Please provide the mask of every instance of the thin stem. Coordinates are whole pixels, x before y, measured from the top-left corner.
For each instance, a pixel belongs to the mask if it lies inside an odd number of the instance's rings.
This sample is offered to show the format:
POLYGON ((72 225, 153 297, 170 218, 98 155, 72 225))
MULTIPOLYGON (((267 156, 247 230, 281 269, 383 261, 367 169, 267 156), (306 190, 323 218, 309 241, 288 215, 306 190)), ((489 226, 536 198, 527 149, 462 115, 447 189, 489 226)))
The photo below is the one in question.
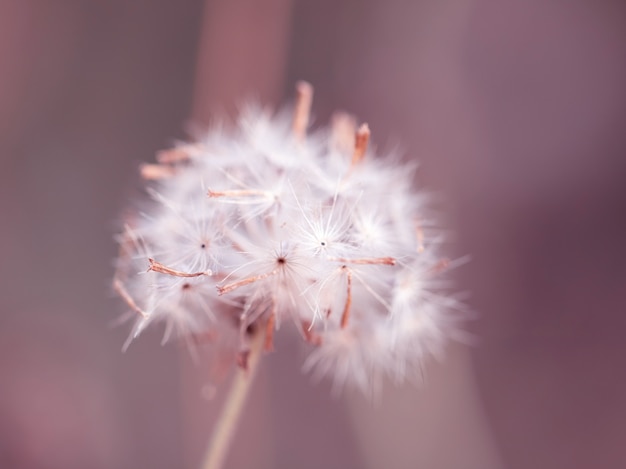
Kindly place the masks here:
POLYGON ((378 264, 387 265, 392 265, 392 266, 396 264, 396 259, 392 257, 366 258, 340 258, 329 258, 330 260, 347 264, 366 265, 374 265, 378 264))
POLYGON ((246 369, 238 367, 235 373, 229 394, 216 425, 202 464, 202 469, 222 469, 227 453, 230 446, 242 411, 258 365, 265 338, 264 327, 258 327, 252 338, 246 369))
POLYGON ((164 265, 159 262, 154 260, 153 258, 149 258, 149 265, 148 272, 152 271, 155 272, 169 275, 174 276, 186 278, 190 278, 202 276, 211 276, 212 272, 209 270, 203 271, 201 272, 189 273, 176 270, 164 265))

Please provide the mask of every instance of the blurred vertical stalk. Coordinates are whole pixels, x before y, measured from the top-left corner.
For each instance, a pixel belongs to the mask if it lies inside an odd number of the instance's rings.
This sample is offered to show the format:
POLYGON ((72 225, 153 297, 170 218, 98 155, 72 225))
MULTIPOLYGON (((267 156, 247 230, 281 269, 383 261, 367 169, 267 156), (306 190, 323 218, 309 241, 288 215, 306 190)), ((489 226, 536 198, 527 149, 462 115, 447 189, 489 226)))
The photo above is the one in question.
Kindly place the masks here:
POLYGON ((242 100, 252 98, 273 105, 281 103, 290 41, 292 0, 269 0, 261 2, 254 0, 241 0, 234 2, 226 0, 206 0, 198 52, 192 116, 195 123, 206 124, 217 114, 220 118, 224 114, 233 116, 242 100))
POLYGON ((250 389, 254 380, 263 347, 265 335, 262 328, 258 328, 253 337, 246 367, 238 367, 235 374, 228 396, 216 425, 202 464, 202 469, 221 469, 225 460, 233 438, 250 389))

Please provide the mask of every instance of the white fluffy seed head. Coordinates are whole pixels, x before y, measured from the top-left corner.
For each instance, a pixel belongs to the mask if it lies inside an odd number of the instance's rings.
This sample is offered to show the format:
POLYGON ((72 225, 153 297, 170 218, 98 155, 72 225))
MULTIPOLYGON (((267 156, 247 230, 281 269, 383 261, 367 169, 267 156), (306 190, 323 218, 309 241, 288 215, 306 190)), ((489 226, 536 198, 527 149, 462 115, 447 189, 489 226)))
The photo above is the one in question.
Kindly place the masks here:
POLYGON ((276 117, 254 106, 243 111, 235 130, 218 129, 193 142, 157 155, 158 164, 144 166, 141 173, 148 181, 149 204, 128 219, 119 240, 121 247, 113 286, 137 317, 131 338, 140 334, 150 323, 166 323, 165 339, 207 337, 222 350, 232 350, 230 358, 236 362, 238 352, 247 351, 249 330, 263 328, 269 336, 284 322, 292 323, 312 349, 304 365, 317 375, 330 375, 338 389, 349 383, 368 393, 376 390, 383 375, 401 381, 420 373, 422 359, 439 351, 455 326, 456 315, 451 301, 443 301, 433 282, 443 271, 437 248, 439 243, 424 212, 425 197, 413 187, 413 167, 374 154, 369 145, 369 128, 356 129, 352 118, 343 114, 334 120, 332 127, 307 135, 301 106, 296 106, 296 117, 284 112, 276 117))

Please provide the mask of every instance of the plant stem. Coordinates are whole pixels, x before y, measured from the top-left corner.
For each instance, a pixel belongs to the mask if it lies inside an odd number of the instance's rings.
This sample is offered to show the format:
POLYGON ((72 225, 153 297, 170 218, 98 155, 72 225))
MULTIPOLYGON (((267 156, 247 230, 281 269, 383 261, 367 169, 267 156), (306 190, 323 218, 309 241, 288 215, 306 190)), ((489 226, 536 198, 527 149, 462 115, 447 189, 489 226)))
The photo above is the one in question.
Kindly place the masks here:
POLYGON ((237 366, 229 394, 216 425, 202 464, 202 469, 222 469, 227 453, 230 446, 242 411, 258 365, 264 342, 264 328, 259 327, 252 338, 246 369, 237 366))

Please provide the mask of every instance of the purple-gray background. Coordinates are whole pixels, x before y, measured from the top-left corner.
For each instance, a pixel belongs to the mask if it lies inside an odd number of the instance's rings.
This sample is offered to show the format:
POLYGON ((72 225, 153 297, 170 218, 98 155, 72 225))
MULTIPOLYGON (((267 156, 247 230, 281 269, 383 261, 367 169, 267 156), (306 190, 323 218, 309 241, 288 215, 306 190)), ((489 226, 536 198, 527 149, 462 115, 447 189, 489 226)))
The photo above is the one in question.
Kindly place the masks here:
POLYGON ((467 326, 477 338, 474 347, 452 346, 443 363, 429 363, 425 387, 390 388, 376 407, 351 394, 333 401, 326 384, 312 385, 300 372, 301 354, 294 340, 281 338, 277 352, 265 359, 229 462, 233 468, 397 468, 462 469, 620 467, 626 465, 626 124, 626 5, 618 1, 446 1, 217 0, 155 1, 5 0, 0 9, 0 468, 149 468, 196 467, 225 390, 220 387, 216 400, 207 400, 208 368, 174 345, 160 347, 158 331, 146 334, 123 355, 119 352, 128 330, 108 327, 124 308, 108 293, 116 247, 111 239, 120 213, 139 187, 136 166, 184 135, 189 121, 208 123, 214 114, 232 114, 236 104, 251 95, 273 105, 289 100, 294 81, 304 78, 315 85, 315 121, 322 124, 337 107, 354 112, 372 128, 374 141, 382 150, 400 143, 409 157, 421 161, 420 183, 435 194, 446 225, 452 230, 451 255, 471 254, 471 262, 454 272, 459 289, 472 293, 467 302, 480 318, 467 326))

